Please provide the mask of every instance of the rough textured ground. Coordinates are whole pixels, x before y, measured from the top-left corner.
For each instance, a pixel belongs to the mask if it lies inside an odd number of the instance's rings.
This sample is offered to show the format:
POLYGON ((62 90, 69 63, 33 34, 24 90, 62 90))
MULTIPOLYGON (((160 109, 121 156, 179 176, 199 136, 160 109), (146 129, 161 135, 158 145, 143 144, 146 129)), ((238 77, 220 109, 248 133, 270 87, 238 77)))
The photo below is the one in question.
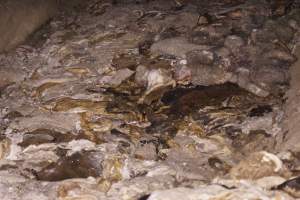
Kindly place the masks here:
POLYGON ((55 199, 72 200, 122 199, 126 200, 211 199, 241 199, 286 200, 299 198, 299 155, 297 149, 276 149, 278 138, 285 134, 285 130, 281 129, 284 113, 285 92, 289 87, 290 78, 289 67, 298 59, 293 53, 300 29, 300 14, 297 3, 253 1, 232 0, 222 1, 181 2, 160 0, 123 2, 92 0, 72 11, 63 12, 31 37, 25 44, 10 52, 0 55, 0 199, 49 200, 55 199))

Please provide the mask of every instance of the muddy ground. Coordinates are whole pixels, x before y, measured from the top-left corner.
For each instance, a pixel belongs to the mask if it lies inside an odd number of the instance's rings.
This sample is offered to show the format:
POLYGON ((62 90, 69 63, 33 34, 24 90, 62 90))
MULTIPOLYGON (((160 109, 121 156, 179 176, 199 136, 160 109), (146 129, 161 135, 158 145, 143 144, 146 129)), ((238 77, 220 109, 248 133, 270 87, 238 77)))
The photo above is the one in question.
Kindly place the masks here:
POLYGON ((59 13, 18 47, 0 55, 0 199, 49 200, 91 200, 104 199, 115 200, 222 199, 240 199, 287 200, 300 198, 299 159, 297 124, 299 118, 297 93, 299 89, 297 52, 295 48, 299 42, 300 18, 299 1, 250 1, 238 0, 216 1, 168 1, 164 0, 142 1, 111 1, 91 0, 66 10, 58 9, 59 13))

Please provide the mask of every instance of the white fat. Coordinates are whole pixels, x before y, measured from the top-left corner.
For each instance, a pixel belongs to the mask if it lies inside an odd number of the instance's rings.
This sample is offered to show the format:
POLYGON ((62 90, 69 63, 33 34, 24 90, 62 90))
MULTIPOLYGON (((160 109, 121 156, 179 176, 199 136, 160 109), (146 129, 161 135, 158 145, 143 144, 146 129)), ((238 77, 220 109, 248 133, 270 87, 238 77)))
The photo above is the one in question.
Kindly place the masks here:
POLYGON ((15 144, 12 144, 10 148, 10 150, 9 154, 6 158, 6 159, 11 160, 18 160, 18 156, 21 152, 22 151, 21 147, 15 144))
POLYGON ((161 73, 160 70, 151 70, 148 75, 148 87, 151 87, 155 85, 164 83, 164 78, 161 73))
POLYGON ((270 162, 270 161, 274 163, 276 167, 275 166, 274 172, 278 172, 281 168, 282 169, 283 164, 282 162, 276 155, 263 151, 262 154, 263 152, 263 156, 262 160, 266 162, 270 162))
POLYGON ((121 170, 121 174, 123 178, 124 179, 130 179, 130 171, 128 166, 129 166, 128 160, 127 158, 124 162, 124 166, 121 170))
POLYGON ((69 156, 77 152, 79 152, 83 150, 88 150, 93 149, 95 148, 95 144, 92 142, 88 140, 82 139, 80 140, 73 140, 67 144, 66 149, 70 149, 67 154, 69 156))
POLYGON ((76 121, 75 125, 75 129, 78 131, 82 130, 81 123, 80 121, 76 121))
POLYGON ((6 131, 6 135, 7 135, 11 142, 9 153, 6 159, 11 160, 18 160, 19 158, 20 153, 22 152, 22 148, 18 145, 17 144, 23 141, 22 133, 13 133, 12 129, 8 128, 6 131))
POLYGON ((181 60, 180 59, 180 64, 183 65, 187 65, 187 60, 185 59, 181 60))

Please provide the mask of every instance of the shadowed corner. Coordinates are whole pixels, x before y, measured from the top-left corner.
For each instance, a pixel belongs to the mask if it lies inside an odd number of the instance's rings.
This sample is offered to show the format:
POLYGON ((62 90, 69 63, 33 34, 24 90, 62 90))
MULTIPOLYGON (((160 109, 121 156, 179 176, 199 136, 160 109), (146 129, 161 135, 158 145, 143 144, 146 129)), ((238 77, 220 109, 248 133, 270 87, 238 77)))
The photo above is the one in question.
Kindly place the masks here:
POLYGON ((24 0, 20 1, 16 0, 0 0, 0 53, 7 52, 15 48, 19 45, 23 43, 29 36, 58 13, 60 10, 72 8, 79 4, 81 2, 78 0, 65 1, 61 0, 24 0))

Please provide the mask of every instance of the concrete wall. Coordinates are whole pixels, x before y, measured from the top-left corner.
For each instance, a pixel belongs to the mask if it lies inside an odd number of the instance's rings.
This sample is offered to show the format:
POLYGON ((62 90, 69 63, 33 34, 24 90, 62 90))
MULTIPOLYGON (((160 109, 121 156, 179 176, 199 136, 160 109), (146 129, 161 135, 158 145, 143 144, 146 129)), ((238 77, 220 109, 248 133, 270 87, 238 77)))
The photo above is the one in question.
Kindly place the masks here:
POLYGON ((300 58, 300 44, 299 44, 296 49, 295 54, 297 56, 298 60, 297 62, 293 64, 290 70, 291 77, 290 88, 286 95, 287 95, 287 99, 285 113, 286 114, 284 123, 284 127, 286 131, 285 134, 282 139, 282 143, 280 148, 286 150, 290 150, 294 152, 300 152, 300 58))
POLYGON ((58 0, 0 0, 0 53, 11 50, 21 43, 25 41, 28 36, 43 24, 53 17, 58 10, 58 0))
POLYGON ((277 135, 276 138, 277 144, 275 150, 278 151, 283 151, 281 150, 296 152, 300 152, 300 58, 300 39, 293 53, 298 59, 290 68, 290 75, 291 77, 289 90, 285 93, 286 99, 284 110, 285 112, 282 125, 283 130, 281 134, 277 135))

